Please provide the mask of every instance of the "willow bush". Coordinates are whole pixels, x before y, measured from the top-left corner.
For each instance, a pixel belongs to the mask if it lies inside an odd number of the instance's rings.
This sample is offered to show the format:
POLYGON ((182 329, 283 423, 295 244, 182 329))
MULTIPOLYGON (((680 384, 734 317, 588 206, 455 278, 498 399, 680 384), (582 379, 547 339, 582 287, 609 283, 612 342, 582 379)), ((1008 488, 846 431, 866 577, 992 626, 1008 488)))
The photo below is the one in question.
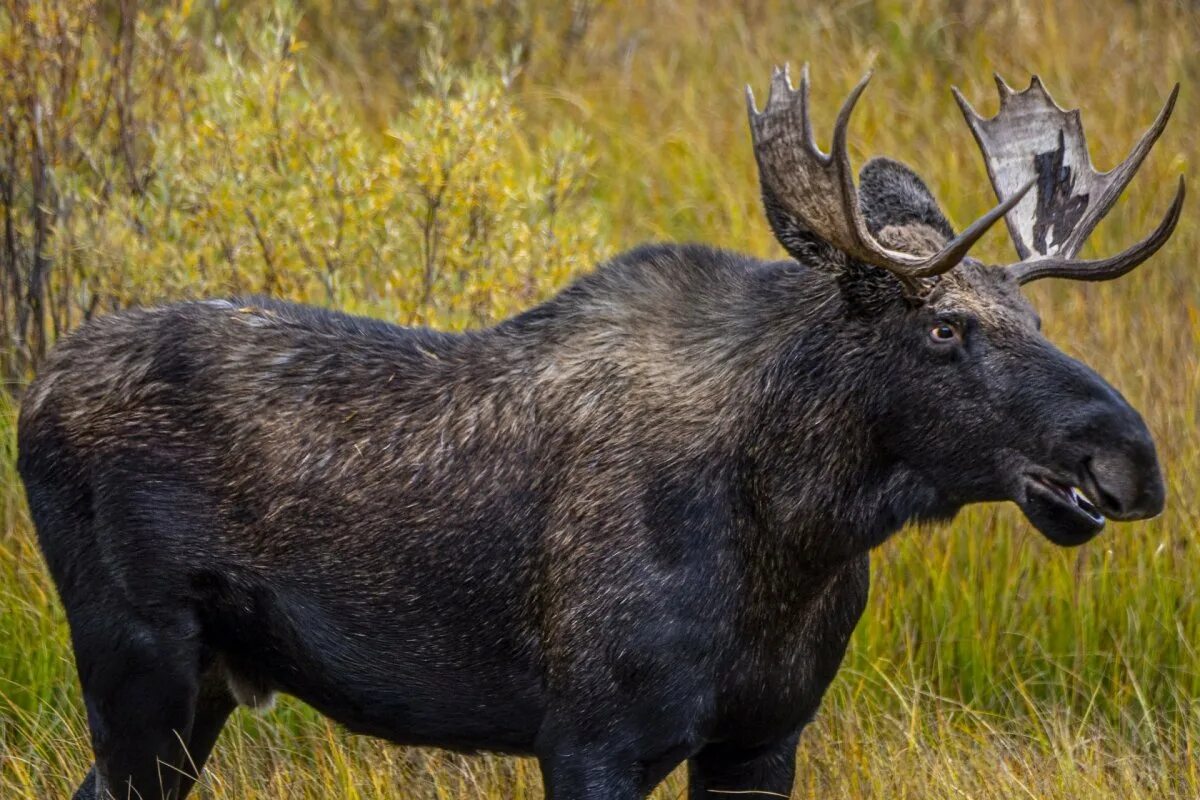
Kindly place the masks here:
POLYGON ((585 200, 590 160, 587 140, 569 124, 528 131, 510 90, 515 64, 499 60, 469 69, 453 66, 444 41, 431 35, 414 63, 420 82, 388 126, 372 130, 358 113, 308 75, 304 43, 295 36, 298 13, 289 3, 243 11, 233 36, 206 10, 189 5, 137 10, 130 4, 17 0, 0 11, 0 57, 9 80, 0 81, 5 126, 0 137, 0 207, 5 232, 0 252, 4 377, 14 386, 26 377, 55 337, 97 313, 135 304, 199 295, 268 294, 371 313, 406 323, 438 322, 444 328, 483 323, 527 305, 594 260, 600 248, 596 212, 585 200))
MULTIPOLYGON (((351 96, 355 104, 371 118, 388 119, 397 94, 420 90, 424 77, 421 63, 409 55, 435 47, 450 64, 466 67, 482 62, 505 62, 511 79, 522 84, 530 76, 549 74, 566 64, 582 45, 596 16, 603 10, 601 0, 564 0, 558 3, 533 0, 297 0, 302 13, 298 30, 317 52, 322 76, 351 96)), ((235 30, 236 3, 217 23, 235 30)))

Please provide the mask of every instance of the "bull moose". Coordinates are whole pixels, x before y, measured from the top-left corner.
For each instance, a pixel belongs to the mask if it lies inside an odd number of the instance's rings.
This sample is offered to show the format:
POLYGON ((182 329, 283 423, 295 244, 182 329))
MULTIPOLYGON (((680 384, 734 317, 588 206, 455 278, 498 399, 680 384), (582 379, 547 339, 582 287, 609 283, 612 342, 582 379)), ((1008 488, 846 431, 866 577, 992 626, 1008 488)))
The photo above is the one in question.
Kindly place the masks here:
POLYGON ((1106 174, 1092 168, 1078 114, 1059 109, 1036 78, 1020 93, 1000 82, 1000 113, 984 120, 955 92, 982 151, 1000 204, 957 235, 923 181, 902 163, 876 157, 852 178, 846 130, 866 77, 840 108, 828 155, 812 139, 806 70, 798 90, 778 68, 762 113, 749 95, 750 125, 767 219, 790 259, 767 261, 697 245, 647 245, 619 256, 538 306, 488 328, 451 335, 266 299, 201 301, 130 310, 91 321, 59 344, 25 393, 19 423, 19 466, 39 541, 68 618, 96 762, 75 797, 185 797, 232 710, 288 692, 352 730, 406 744, 536 755, 551 800, 639 799, 686 759, 692 798, 786 795, 792 787, 797 740, 835 674, 868 595, 868 552, 911 520, 947 520, 967 503, 1012 500, 1052 543, 1079 546, 1113 520, 1148 519, 1164 507, 1164 485, 1148 426, 1114 387, 1049 343, 1019 286, 1046 277, 1105 281, 1128 272, 1164 245, 1180 218, 1184 184, 1153 234, 1116 257, 1080 261, 1075 254, 1133 176, 1167 123, 1179 86, 1125 161, 1106 174), (1022 260, 1010 266, 982 265, 967 252, 1003 216, 1022 260))

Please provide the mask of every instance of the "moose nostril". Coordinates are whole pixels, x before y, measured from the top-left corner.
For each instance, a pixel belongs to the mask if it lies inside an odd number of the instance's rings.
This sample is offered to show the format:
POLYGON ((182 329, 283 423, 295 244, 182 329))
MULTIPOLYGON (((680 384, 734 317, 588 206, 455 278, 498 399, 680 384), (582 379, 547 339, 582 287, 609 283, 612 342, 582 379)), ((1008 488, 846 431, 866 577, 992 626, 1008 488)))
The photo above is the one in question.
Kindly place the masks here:
POLYGON ((1094 500, 1098 502, 1106 509, 1119 513, 1125 509, 1121 499, 1106 487, 1106 483, 1103 477, 1103 473, 1112 471, 1104 468, 1097 469, 1094 457, 1088 457, 1083 464, 1083 473, 1090 484, 1089 488, 1095 495, 1094 500))
POLYGON ((1125 510, 1120 498, 1103 489, 1103 486, 1098 486, 1099 500, 1108 508, 1118 513, 1122 513, 1125 510))
POLYGON ((1098 454, 1085 462, 1084 471, 1095 497, 1108 514, 1116 518, 1140 518, 1157 514, 1162 509, 1164 493, 1161 476, 1156 459, 1152 457, 1148 460, 1140 457, 1140 453, 1109 452, 1098 454))

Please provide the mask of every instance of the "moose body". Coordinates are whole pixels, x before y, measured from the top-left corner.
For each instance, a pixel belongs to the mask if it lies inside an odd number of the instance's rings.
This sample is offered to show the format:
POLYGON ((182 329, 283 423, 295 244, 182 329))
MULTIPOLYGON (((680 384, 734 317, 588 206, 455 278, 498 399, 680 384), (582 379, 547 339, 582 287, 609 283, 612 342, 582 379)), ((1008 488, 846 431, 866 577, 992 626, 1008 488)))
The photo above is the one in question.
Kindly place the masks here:
MULTIPOLYGON (((126 312, 91 322, 58 346, 24 397, 19 428, 19 465, 44 553, 68 616, 97 762, 77 797, 186 795, 228 715, 239 704, 260 705, 277 690, 297 696, 351 729, 402 743, 534 754, 553 800, 644 797, 674 766, 688 759, 692 797, 787 795, 792 785, 796 742, 837 669, 867 598, 869 550, 912 519, 946 519, 967 503, 1011 499, 1055 542, 1075 545, 1098 533, 1105 518, 1138 519, 1162 509, 1163 489, 1152 442, 1138 414, 1103 379, 1046 343, 1014 273, 958 258, 935 277, 896 275, 812 226, 771 184, 759 152, 768 217, 793 259, 764 261, 698 246, 645 246, 615 259, 538 307, 488 329, 451 335, 268 300, 194 302, 126 312)), ((876 159, 864 169, 858 205, 872 237, 915 259, 960 243, 920 180, 899 163, 876 159)))
MULTIPOLYGON (((101 318, 59 346, 25 401, 22 468, 51 570, 60 580, 81 664, 93 646, 104 654, 84 686, 123 681, 132 668, 172 677, 171 696, 198 696, 199 716, 217 725, 238 701, 254 705, 276 690, 296 695, 352 729, 405 743, 536 753, 576 736, 580 747, 626 747, 639 769, 627 778, 646 790, 680 760, 714 740, 752 750, 796 734, 833 676, 866 597, 866 551, 913 511, 891 508, 874 520, 870 464, 864 463, 854 490, 808 491, 825 510, 800 523, 792 510, 755 509, 759 467, 749 439, 785 433, 760 430, 775 404, 800 405, 824 391, 772 379, 772 371, 823 372, 801 352, 768 366, 758 354, 789 333, 789 316, 719 321, 733 295, 759 307, 785 280, 799 292, 832 295, 831 281, 786 263, 760 263, 707 249, 662 247, 634 251, 545 305, 489 331, 452 337, 271 301, 189 303, 101 318), (660 314, 667 303, 690 311, 691 321, 660 314), (724 372, 703 378, 714 355, 724 372)), ((828 436, 844 424, 831 417, 829 430, 793 454, 790 481, 823 469, 828 436)), ((145 715, 162 713, 162 695, 128 697, 145 715)), ((844 369, 848 398, 870 396, 854 384, 859 371, 850 359, 844 369)), ((183 715, 163 722, 185 730, 183 715)))

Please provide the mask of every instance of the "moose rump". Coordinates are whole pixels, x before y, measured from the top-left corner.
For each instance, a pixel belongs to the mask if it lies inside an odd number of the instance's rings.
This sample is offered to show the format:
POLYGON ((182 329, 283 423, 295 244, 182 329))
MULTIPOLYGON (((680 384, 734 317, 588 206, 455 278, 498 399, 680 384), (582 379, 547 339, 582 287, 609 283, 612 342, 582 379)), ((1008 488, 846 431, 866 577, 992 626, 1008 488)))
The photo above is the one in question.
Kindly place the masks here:
POLYGON ((522 463, 535 456, 525 428, 486 416, 513 412, 514 400, 463 396, 484 374, 447 377, 457 340, 269 301, 184 304, 103 318, 83 328, 58 347, 25 397, 20 424, 20 467, 43 550, 68 615, 96 753, 113 777, 132 776, 132 786, 158 786, 153 770, 179 770, 186 787, 235 704, 263 705, 276 690, 294 694, 353 729, 403 742, 530 752, 541 713, 528 585, 535 558, 528 543, 544 512, 535 473, 522 463), (471 484, 454 479, 470 465, 471 484), (528 629, 497 623, 529 621, 528 629))

